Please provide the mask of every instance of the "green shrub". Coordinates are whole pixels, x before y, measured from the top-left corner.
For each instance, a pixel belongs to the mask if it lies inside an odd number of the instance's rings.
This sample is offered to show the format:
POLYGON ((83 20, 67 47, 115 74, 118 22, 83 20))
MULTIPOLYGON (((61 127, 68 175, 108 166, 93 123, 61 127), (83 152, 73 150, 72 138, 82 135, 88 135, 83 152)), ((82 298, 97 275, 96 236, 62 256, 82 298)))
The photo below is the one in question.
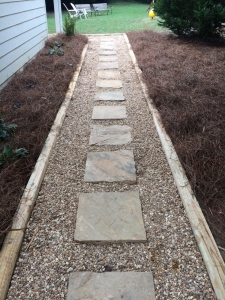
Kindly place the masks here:
POLYGON ((65 33, 67 36, 71 36, 75 34, 75 28, 76 22, 76 18, 71 18, 69 14, 67 14, 64 20, 63 25, 63 29, 65 33))
POLYGON ((215 4, 213 0, 204 1, 206 0, 199 0, 196 4, 196 8, 194 11, 194 28, 195 28, 198 35, 202 37, 217 35, 221 34, 221 27, 222 27, 221 23, 225 21, 225 8, 220 4, 222 3, 216 3, 215 4))
POLYGON ((49 50, 49 54, 51 55, 56 54, 60 56, 64 55, 64 51, 62 47, 63 45, 64 47, 64 43, 61 43, 57 41, 55 41, 53 45, 49 45, 51 49, 49 50))
POLYGON ((15 124, 8 124, 7 126, 6 122, 5 124, 3 119, 2 119, 0 119, 0 141, 9 137, 13 135, 15 128, 17 128, 17 125, 15 124))
POLYGON ((162 19, 158 24, 169 29, 173 32, 178 35, 196 35, 204 38, 218 35, 219 36, 222 32, 221 27, 221 23, 225 22, 225 9, 223 0, 191 0, 187 1, 179 0, 157 0, 154 6, 158 16, 162 19))
POLYGON ((22 148, 12 149, 12 148, 8 146, 4 146, 3 150, 0 153, 0 167, 6 163, 8 162, 9 163, 17 159, 26 157, 28 155, 28 151, 24 148, 22 148))

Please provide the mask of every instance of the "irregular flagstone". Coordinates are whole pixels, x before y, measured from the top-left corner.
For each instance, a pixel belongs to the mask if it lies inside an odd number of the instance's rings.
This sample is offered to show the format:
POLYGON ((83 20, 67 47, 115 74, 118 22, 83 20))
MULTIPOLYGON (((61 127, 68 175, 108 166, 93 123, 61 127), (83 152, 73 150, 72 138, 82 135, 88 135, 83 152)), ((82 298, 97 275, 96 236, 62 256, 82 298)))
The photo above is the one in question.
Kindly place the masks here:
POLYGON ((102 92, 96 93, 95 98, 94 96, 94 100, 111 101, 124 101, 125 99, 125 98, 122 92, 114 92, 108 91, 110 92, 102 92))
POLYGON ((117 51, 104 50, 100 50, 99 53, 99 55, 116 55, 117 53, 117 51))
POLYGON ((152 272, 133 272, 106 272, 102 273, 84 272, 76 272, 70 273, 69 280, 69 285, 68 289, 67 300, 155 300, 155 293, 152 272))
POLYGON ((116 56, 99 56, 99 61, 103 62, 118 61, 118 57, 116 56))
POLYGON ((117 145, 124 144, 128 143, 132 141, 131 134, 131 127, 130 127, 126 125, 121 126, 119 125, 107 126, 97 125, 93 125, 91 129, 91 134, 90 136, 89 145, 117 145))
POLYGON ((118 242, 142 242, 146 241, 146 233, 144 227, 140 200, 138 191, 129 191, 127 192, 113 192, 91 193, 81 193, 79 199, 75 235, 75 241, 82 242, 109 242, 113 243, 118 242))
POLYGON ((122 86, 122 81, 120 80, 107 80, 99 79, 96 81, 96 85, 97 87, 106 88, 122 88, 123 84, 122 86))
POLYGON ((133 184, 131 183, 136 183, 136 175, 134 157, 132 150, 119 150, 121 151, 103 152, 92 152, 87 154, 87 158, 84 179, 85 182, 123 182, 133 184))
POLYGON ((118 62, 116 61, 114 62, 99 62, 98 65, 97 69, 99 70, 102 69, 118 69, 118 62))
POLYGON ((126 109, 126 107, 124 106, 94 106, 92 115, 92 119, 98 119, 96 120, 105 119, 123 119, 127 118, 126 109))
POLYGON ((99 71, 98 72, 98 77, 104 79, 117 79, 121 77, 120 75, 120 71, 114 70, 101 70, 99 71))

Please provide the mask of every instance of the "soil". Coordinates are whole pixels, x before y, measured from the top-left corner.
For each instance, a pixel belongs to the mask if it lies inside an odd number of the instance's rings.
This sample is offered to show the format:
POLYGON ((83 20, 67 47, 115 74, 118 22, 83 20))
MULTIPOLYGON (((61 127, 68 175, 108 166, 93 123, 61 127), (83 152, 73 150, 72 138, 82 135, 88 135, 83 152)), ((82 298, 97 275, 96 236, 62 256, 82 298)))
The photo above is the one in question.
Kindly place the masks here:
POLYGON ((47 41, 45 48, 29 63, 24 68, 23 72, 17 73, 7 86, 0 92, 0 118, 3 118, 6 124, 17 124, 18 126, 13 136, 1 142, 1 151, 6 144, 13 148, 24 148, 30 153, 26 158, 22 158, 11 163, 6 163, 0 170, 0 248, 4 240, 5 235, 10 228, 14 214, 16 210, 24 189, 34 167, 59 108, 65 97, 70 82, 79 62, 82 51, 84 46, 87 42, 87 37, 80 35, 76 35, 72 37, 68 37, 64 35, 59 35, 53 37, 47 41), (50 47, 56 40, 65 44, 62 47, 65 54, 60 56, 56 54, 52 55, 49 54, 50 47))
POLYGON ((225 260, 225 162, 225 80, 225 52, 224 46, 208 44, 202 41, 181 39, 173 35, 154 33, 150 31, 130 32, 128 36, 139 65, 143 73, 143 78, 148 87, 148 91, 161 115, 166 131, 170 136, 183 166, 189 179, 195 194, 223 257, 225 260))

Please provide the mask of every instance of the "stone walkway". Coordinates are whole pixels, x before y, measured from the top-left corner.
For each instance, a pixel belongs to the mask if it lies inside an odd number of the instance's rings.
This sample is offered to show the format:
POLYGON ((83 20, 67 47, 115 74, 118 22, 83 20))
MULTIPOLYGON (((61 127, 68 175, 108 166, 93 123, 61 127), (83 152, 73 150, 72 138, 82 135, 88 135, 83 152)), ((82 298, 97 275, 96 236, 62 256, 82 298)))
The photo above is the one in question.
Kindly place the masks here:
POLYGON ((30 219, 6 300, 40 300, 114 300, 171 300, 215 300, 214 293, 204 264, 176 188, 141 87, 122 34, 107 36, 89 36, 89 45, 70 105, 67 110, 65 119, 49 162, 35 206, 30 219))
MULTIPOLYGON (((75 233, 74 237, 77 242, 121 243, 126 242, 146 242, 146 234, 142 214, 141 204, 138 191, 130 191, 126 192, 84 193, 80 194, 79 199, 75 233)), ((105 300, 116 299, 139 300, 155 300, 155 295, 152 272, 124 272, 120 273, 114 272, 106 272, 102 274, 90 272, 74 272, 70 274, 68 293, 67 299, 70 300, 100 299, 105 300)), ((122 150, 106 152, 101 152, 101 147, 99 147, 99 151, 87 153, 87 158, 84 179, 85 182, 116 182, 132 184, 136 183, 136 174, 133 150, 122 150)), ((116 48, 114 38, 102 38, 100 46, 98 69, 98 78, 95 86, 103 88, 102 92, 95 95, 93 99, 100 99, 103 101, 124 101, 124 96, 122 92, 107 91, 107 88, 119 89, 123 87, 120 75, 116 48)), ((115 125, 111 126, 97 125, 92 125, 89 145, 117 145, 126 144, 132 141, 131 134, 131 127, 124 125, 115 125)), ((126 101, 123 106, 94 106, 92 116, 92 120, 118 120, 127 118, 126 101)))

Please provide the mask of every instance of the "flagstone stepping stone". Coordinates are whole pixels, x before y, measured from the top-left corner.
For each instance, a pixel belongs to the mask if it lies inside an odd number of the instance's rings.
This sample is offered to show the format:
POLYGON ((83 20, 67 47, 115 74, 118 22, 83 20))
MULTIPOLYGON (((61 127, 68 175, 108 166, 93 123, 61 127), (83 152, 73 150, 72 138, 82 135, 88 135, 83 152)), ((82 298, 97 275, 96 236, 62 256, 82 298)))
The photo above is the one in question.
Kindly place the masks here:
POLYGON ((122 182, 131 184, 136 183, 136 175, 134 157, 132 150, 118 150, 120 151, 102 152, 91 152, 87 154, 87 158, 84 179, 85 182, 122 182))
POLYGON ((121 80, 107 80, 99 79, 96 81, 96 85, 97 87, 106 88, 121 88, 123 87, 122 82, 121 80))
POLYGON ((105 38, 101 39, 101 42, 115 42, 115 39, 113 38, 105 38))
POLYGON ((114 48, 116 44, 114 43, 116 42, 111 41, 101 41, 100 48, 106 46, 114 46, 114 48))
POLYGON ((104 242, 108 243, 123 242, 142 242, 146 241, 146 233, 144 227, 140 200, 138 191, 130 191, 126 192, 112 192, 90 193, 81 193, 79 199, 76 223, 75 237, 75 241, 82 242, 104 242))
POLYGON ((92 119, 100 120, 103 119, 123 119, 127 118, 126 109, 126 107, 124 106, 94 106, 92 115, 92 119))
POLYGON ((124 144, 128 143, 132 141, 131 134, 131 127, 130 127, 126 125, 121 126, 119 125, 107 126, 97 125, 93 125, 91 129, 91 134, 90 136, 89 145, 117 145, 124 144))
POLYGON ((118 57, 116 56, 99 56, 99 61, 103 62, 118 61, 118 57))
POLYGON ((99 78, 108 79, 116 79, 120 78, 120 71, 114 70, 101 70, 99 71, 98 72, 98 76, 99 78))
POLYGON ((100 48, 100 49, 111 50, 115 50, 115 45, 110 45, 106 44, 108 45, 102 45, 101 43, 100 48))
POLYGON ((98 65, 97 69, 99 70, 102 69, 118 69, 118 62, 99 62, 98 65))
POLYGON ((68 289, 67 300, 134 300, 155 300, 155 293, 152 272, 136 272, 132 271, 130 272, 106 272, 102 273, 86 272, 76 272, 70 273, 69 280, 69 285, 68 289))
POLYGON ((115 46, 115 40, 101 40, 100 46, 108 45, 113 46, 111 45, 115 46))
POLYGON ((116 55, 117 53, 117 51, 102 50, 101 50, 99 51, 99 55, 116 55))
POLYGON ((94 96, 94 100, 111 101, 124 101, 125 99, 125 98, 122 92, 114 92, 108 91, 110 92, 102 92, 96 93, 95 98, 94 96))
POLYGON ((115 44, 115 40, 101 40, 101 45, 104 44, 116 45, 115 44))
POLYGON ((102 41, 100 45, 100 48, 103 49, 105 49, 102 47, 115 47, 115 42, 109 41, 102 41))

